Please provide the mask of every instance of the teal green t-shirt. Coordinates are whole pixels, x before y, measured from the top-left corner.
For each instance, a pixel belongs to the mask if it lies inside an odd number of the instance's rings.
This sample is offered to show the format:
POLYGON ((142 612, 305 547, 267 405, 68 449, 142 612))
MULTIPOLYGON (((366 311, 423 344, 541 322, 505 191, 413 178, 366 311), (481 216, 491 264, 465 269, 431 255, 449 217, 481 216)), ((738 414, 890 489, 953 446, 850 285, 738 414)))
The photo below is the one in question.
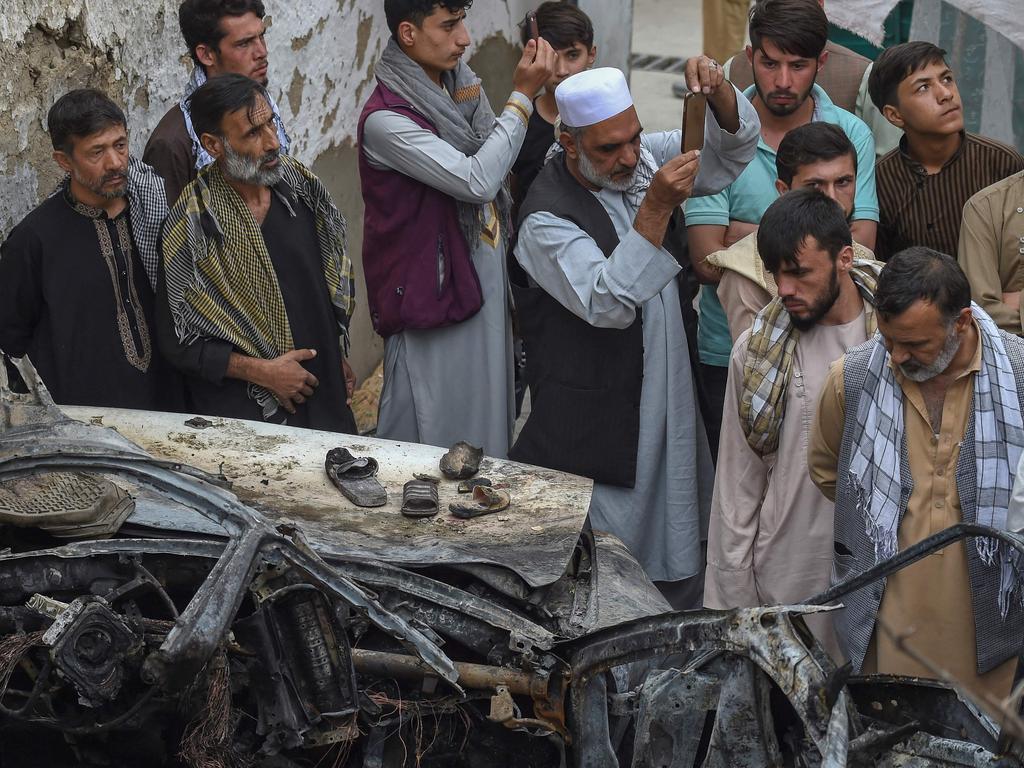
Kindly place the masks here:
MULTIPOLYGON (((719 194, 689 199, 685 205, 685 218, 687 226, 702 225, 728 226, 732 220, 757 224, 767 207, 779 196, 774 184, 777 178, 776 151, 759 139, 756 154, 741 175, 728 187, 719 194)), ((834 105, 822 87, 815 85, 811 94, 816 103, 812 121, 822 121, 838 125, 847 135, 856 149, 858 167, 853 219, 879 221, 874 168, 875 153, 873 136, 865 123, 854 115, 834 105)), ((700 292, 699 305, 698 346, 700 361, 705 364, 724 367, 728 366, 732 343, 726 316, 717 295, 716 286, 703 285, 700 292)), ((751 85, 743 94, 752 101, 756 89, 751 85)))

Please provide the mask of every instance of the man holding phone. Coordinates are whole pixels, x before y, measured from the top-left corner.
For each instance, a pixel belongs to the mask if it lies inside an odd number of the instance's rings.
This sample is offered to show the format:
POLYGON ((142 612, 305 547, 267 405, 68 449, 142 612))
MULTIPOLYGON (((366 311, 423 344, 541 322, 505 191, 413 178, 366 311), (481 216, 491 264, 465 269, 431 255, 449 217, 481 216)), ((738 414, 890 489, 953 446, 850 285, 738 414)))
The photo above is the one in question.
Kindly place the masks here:
POLYGON ((755 110, 725 80, 712 59, 697 57, 687 62, 687 81, 709 99, 704 150, 680 154, 682 131, 644 134, 622 72, 611 68, 593 69, 566 79, 556 90, 564 152, 547 163, 534 182, 520 209, 514 285, 521 331, 526 344, 532 411, 509 456, 517 460, 585 475, 596 480, 590 511, 592 526, 618 535, 677 609, 701 604, 702 538, 709 508, 713 470, 695 391, 677 278, 681 270, 677 210, 687 197, 720 191, 743 170, 755 151, 759 125, 755 110))

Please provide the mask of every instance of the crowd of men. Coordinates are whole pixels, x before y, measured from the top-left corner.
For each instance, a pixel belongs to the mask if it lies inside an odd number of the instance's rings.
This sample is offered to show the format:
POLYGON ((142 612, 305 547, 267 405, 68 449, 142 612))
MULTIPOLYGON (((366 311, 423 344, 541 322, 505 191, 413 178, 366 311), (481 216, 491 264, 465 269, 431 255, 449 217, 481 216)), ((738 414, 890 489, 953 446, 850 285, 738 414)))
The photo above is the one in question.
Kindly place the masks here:
MULTIPOLYGON (((1009 501, 1024 443, 1024 158, 1007 145, 964 131, 963 104, 944 51, 925 41, 893 46, 869 66, 830 43, 824 6, 816 0, 758 0, 749 13, 749 45, 724 66, 708 55, 687 59, 684 88, 707 97, 702 149, 683 152, 681 131, 644 132, 622 72, 598 66, 592 22, 573 3, 545 2, 522 28, 524 50, 508 97, 496 115, 466 61, 468 0, 384 0, 390 39, 375 67, 376 84, 358 121, 359 173, 364 205, 362 263, 372 324, 386 342, 377 437, 446 446, 462 439, 504 457, 593 478, 590 524, 620 537, 673 606, 721 608, 799 602, 958 521, 1013 528, 1009 501), (876 133, 860 116, 865 88, 875 113, 901 136, 893 149, 876 159, 876 133), (528 384, 532 407, 515 436, 517 376, 528 384)), ((105 94, 86 88, 63 94, 47 115, 55 160, 67 174, 60 187, 11 231, 0 251, 0 348, 9 357, 29 356, 58 403, 192 412, 351 433, 354 377, 347 362, 355 287, 343 216, 320 180, 290 153, 287 127, 267 89, 268 63, 262 0, 183 0, 178 17, 195 68, 187 86, 153 132, 141 161, 129 156, 125 114, 105 94)), ((810 617, 811 628, 830 651, 859 672, 931 675, 923 656, 980 690, 1006 695, 1024 632, 1024 561, 985 538, 957 544, 849 595, 842 611, 810 617)))

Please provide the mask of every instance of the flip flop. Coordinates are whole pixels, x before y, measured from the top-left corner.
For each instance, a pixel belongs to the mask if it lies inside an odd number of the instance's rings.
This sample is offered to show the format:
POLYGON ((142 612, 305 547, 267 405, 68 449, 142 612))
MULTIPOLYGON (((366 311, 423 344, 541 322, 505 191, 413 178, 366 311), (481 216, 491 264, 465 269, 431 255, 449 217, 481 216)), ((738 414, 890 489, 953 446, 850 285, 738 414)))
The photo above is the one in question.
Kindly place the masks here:
POLYGON ((431 517, 437 514, 439 510, 438 483, 433 481, 417 479, 406 482, 403 487, 403 504, 400 512, 406 517, 415 518, 431 517))
POLYGON ((330 480, 342 493, 345 497, 360 507, 378 507, 387 504, 387 491, 376 478, 379 468, 378 463, 373 457, 354 457, 347 448, 335 448, 328 452, 325 461, 325 470, 330 480))
POLYGON ((483 454, 483 450, 463 441, 458 441, 440 458, 439 467, 444 476, 450 479, 466 479, 472 477, 479 469, 483 454))
POLYGON ((457 518, 468 519, 505 510, 510 506, 510 494, 506 490, 494 488, 488 486, 478 485, 473 490, 472 501, 460 502, 454 502, 449 505, 450 512, 457 518))

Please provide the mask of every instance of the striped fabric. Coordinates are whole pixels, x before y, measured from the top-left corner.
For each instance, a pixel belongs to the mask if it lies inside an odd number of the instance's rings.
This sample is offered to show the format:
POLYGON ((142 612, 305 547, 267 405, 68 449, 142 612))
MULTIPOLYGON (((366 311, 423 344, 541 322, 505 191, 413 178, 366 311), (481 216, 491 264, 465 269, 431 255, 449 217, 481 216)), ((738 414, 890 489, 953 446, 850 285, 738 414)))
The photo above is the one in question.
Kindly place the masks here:
MULTIPOLYGON (((179 342, 186 345, 205 337, 229 341, 237 350, 251 357, 272 359, 294 349, 290 325, 275 271, 258 224, 242 199, 226 181, 216 163, 202 170, 196 179, 186 187, 169 214, 163 235, 162 252, 168 300, 179 342)), ((354 272, 345 247, 345 221, 320 181, 296 159, 282 154, 284 178, 272 191, 291 212, 297 204, 305 204, 314 213, 324 275, 338 323, 345 355, 349 347, 348 325, 354 306, 354 272)), ((251 384, 248 394, 262 406, 265 419, 276 413, 278 403, 269 391, 251 384)))
POLYGON ((911 246, 925 246, 950 255, 956 256, 963 209, 969 198, 982 189, 1024 168, 1024 158, 1012 148, 995 140, 965 132, 960 149, 937 174, 927 174, 924 168, 907 154, 905 137, 898 147, 876 163, 876 184, 880 213, 879 233, 875 251, 877 259, 887 261, 894 253, 911 246))

